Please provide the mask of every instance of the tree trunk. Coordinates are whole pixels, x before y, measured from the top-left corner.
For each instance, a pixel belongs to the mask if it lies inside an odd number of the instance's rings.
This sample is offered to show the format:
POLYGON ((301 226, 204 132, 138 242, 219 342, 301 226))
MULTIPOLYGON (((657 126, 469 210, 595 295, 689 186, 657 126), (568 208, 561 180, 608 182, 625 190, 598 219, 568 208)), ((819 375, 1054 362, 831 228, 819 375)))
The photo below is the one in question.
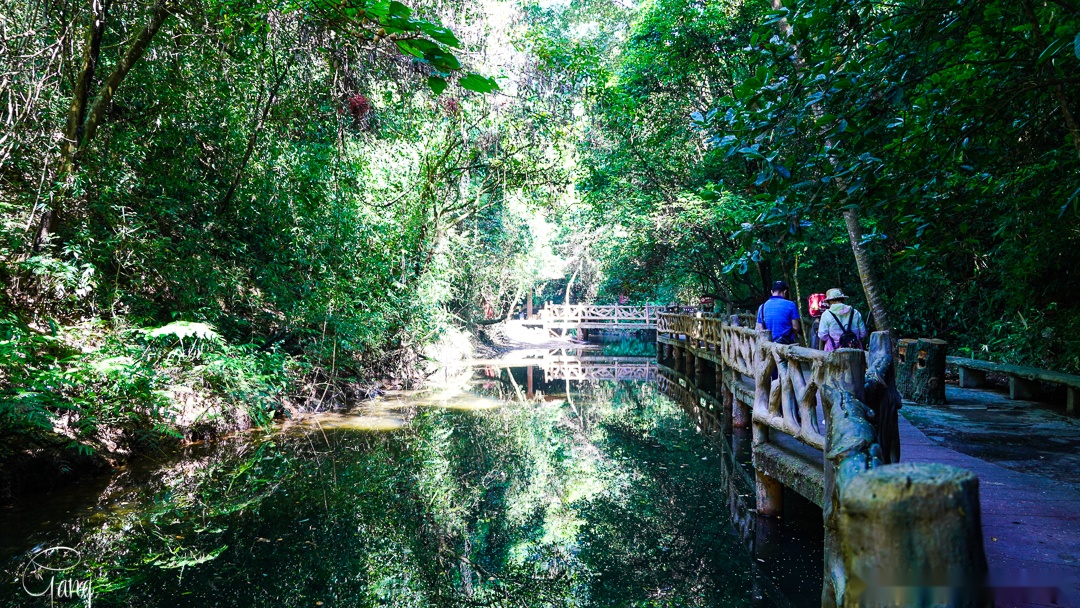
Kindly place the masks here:
POLYGON ((860 279, 873 320, 874 327, 878 331, 890 331, 891 327, 882 296, 876 271, 865 247, 862 243, 862 230, 859 221, 860 213, 858 207, 847 207, 844 212, 844 216, 849 238, 856 262, 860 279))
MULTIPOLYGON (((97 61, 96 54, 100 52, 100 33, 95 44, 95 28, 104 29, 106 4, 95 4, 95 20, 91 27, 88 51, 69 113, 62 150, 62 164, 60 170, 60 181, 67 183, 77 170, 79 157, 93 139, 98 127, 105 118, 116 90, 134 65, 141 57, 169 14, 163 1, 155 2, 150 22, 137 34, 105 83, 84 122, 90 86, 97 61), (96 12, 100 6, 101 13, 96 12)), ((66 192, 56 198, 52 209, 43 214, 34 239, 33 250, 38 251, 49 236, 56 233, 60 226, 66 192)))
POLYGON ((575 270, 572 274, 568 282, 567 286, 564 300, 564 304, 568 306, 571 302, 571 294, 573 283, 575 282, 578 272, 575 270))
POLYGON ((61 151, 62 155, 61 170, 62 178, 70 173, 71 163, 76 152, 80 146, 84 131, 84 124, 94 77, 100 54, 101 44, 106 25, 109 3, 102 0, 91 0, 91 19, 80 74, 76 81, 65 129, 65 133, 61 151))
POLYGON ((292 63, 291 58, 269 90, 267 100, 256 120, 251 131, 244 154, 239 165, 234 171, 234 176, 229 189, 218 203, 216 213, 221 216, 228 208, 241 180, 244 171, 254 151, 259 135, 270 112, 276 101, 278 93, 288 73, 292 63))
MULTIPOLYGON (((65 186, 74 173, 76 156, 84 138, 84 124, 93 81, 100 55, 101 44, 106 25, 109 3, 104 0, 91 0, 91 22, 88 31, 81 70, 76 81, 65 127, 64 136, 61 146, 61 158, 57 180, 65 186)), ((33 251, 38 252, 48 235, 54 233, 59 226, 60 216, 59 201, 64 197, 60 196, 51 209, 45 211, 38 225, 32 245, 33 251)))
POLYGON ((523 294, 524 290, 524 284, 519 284, 513 297, 508 308, 505 318, 506 321, 510 321, 513 315, 513 312, 517 302, 519 301, 523 294))

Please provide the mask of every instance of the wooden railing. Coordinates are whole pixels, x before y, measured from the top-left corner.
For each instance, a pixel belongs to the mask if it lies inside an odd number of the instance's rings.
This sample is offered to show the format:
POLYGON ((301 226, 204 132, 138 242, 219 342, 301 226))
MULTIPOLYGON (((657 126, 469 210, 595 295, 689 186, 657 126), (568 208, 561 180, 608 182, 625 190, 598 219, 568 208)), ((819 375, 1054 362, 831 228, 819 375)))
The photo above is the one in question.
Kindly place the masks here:
POLYGON ((540 311, 541 319, 549 322, 558 323, 606 322, 615 323, 646 323, 655 322, 656 315, 665 309, 660 306, 630 306, 577 304, 563 305, 549 304, 540 311))
POLYGON ((647 382, 656 380, 657 364, 649 358, 638 357, 568 356, 545 357, 543 364, 545 376, 548 380, 569 380, 590 381, 611 380, 636 382, 640 381, 647 382))
POLYGON ((760 340, 769 336, 768 332, 763 333, 749 328, 727 325, 723 325, 721 329, 721 347, 720 351, 726 366, 743 375, 754 378, 756 369, 761 366, 764 353, 758 346, 760 340))
POLYGON ((758 353, 755 363, 755 399, 752 410, 754 422, 785 433, 812 447, 823 450, 825 446, 824 421, 819 419, 819 391, 827 375, 842 375, 851 363, 842 358, 843 352, 827 353, 790 345, 779 345, 766 340, 757 345, 758 353), (770 383, 770 377, 776 371, 777 380, 770 383))
MULTIPOLYGON (((785 484, 822 506, 825 526, 825 581, 822 600, 824 606, 855 606, 862 600, 848 588, 865 589, 866 579, 903 571, 915 580, 939 552, 955 549, 956 556, 968 556, 963 547, 982 546, 978 522, 977 487, 970 484, 971 473, 938 465, 905 465, 887 470, 878 467, 899 460, 897 413, 901 398, 896 390, 891 341, 887 333, 877 332, 871 336, 869 355, 853 348, 828 352, 771 342, 771 333, 733 324, 748 321, 735 315, 729 322, 687 315, 659 314, 657 320, 658 357, 685 371, 685 377, 708 383, 707 367, 715 365, 716 388, 723 392, 725 415, 741 420, 734 412, 740 395, 752 394, 751 413, 753 458, 757 487, 757 514, 778 516, 785 484), (929 497, 921 507, 945 527, 954 526, 956 547, 944 548, 939 540, 904 528, 903 511, 909 507, 890 507, 908 499, 904 484, 920 483, 929 497), (868 535, 867 526, 882 526, 900 537, 887 547, 877 548, 858 543, 868 535), (776 431, 819 451, 811 460, 770 434, 776 431), (937 505, 967 504, 967 521, 956 525, 937 505), (878 505, 863 519, 844 520, 844 509, 867 512, 866 504, 878 505), (942 476, 960 480, 949 486, 934 486, 942 476), (892 487, 879 501, 880 484, 892 487), (746 390, 747 379, 752 380, 752 392, 746 390), (962 496, 956 488, 968 484, 962 496)), ((986 560, 977 553, 966 562, 960 558, 946 566, 969 580, 977 580, 986 560)))
POLYGON ((548 304, 539 311, 539 318, 547 326, 607 325, 630 325, 654 327, 660 314, 674 312, 686 315, 695 313, 696 308, 688 306, 673 307, 658 305, 628 306, 614 305, 572 304, 568 305, 548 304))

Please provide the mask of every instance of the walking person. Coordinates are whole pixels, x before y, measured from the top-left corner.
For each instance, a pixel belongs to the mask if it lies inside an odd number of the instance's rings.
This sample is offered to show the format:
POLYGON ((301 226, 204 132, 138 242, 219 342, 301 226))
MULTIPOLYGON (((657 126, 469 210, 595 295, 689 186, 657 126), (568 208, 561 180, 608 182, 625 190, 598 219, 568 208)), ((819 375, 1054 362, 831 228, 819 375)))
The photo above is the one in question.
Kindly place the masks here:
POLYGON ((798 336, 801 329, 800 318, 797 305, 787 298, 788 292, 788 285, 783 281, 776 281, 772 286, 770 299, 764 302, 758 310, 756 328, 760 330, 767 329, 771 332, 773 342, 780 344, 798 344, 798 336))
POLYGON ((864 349, 865 340, 868 334, 866 326, 860 313, 853 307, 844 302, 848 297, 838 287, 827 290, 825 301, 827 308, 821 316, 818 331, 818 335, 824 346, 824 350, 828 352, 841 348, 853 348, 864 349))

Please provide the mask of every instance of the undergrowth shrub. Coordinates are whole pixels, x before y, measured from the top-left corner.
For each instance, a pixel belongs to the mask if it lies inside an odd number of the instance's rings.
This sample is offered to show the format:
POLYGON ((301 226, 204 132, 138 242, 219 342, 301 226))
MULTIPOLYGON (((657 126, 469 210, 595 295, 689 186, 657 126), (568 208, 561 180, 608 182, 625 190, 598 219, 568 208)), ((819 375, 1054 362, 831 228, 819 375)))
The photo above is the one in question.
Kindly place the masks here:
POLYGON ((255 425, 269 424, 290 385, 302 370, 290 357, 273 349, 261 349, 252 344, 230 345, 209 324, 176 322, 150 330, 139 328, 106 328, 102 322, 87 323, 48 335, 34 330, 10 316, 0 319, 0 434, 39 434, 67 436, 80 451, 89 452, 108 442, 121 449, 180 437, 177 423, 222 422, 227 427, 246 415, 255 425), (198 417, 181 420, 182 408, 175 397, 181 386, 197 397, 198 417))

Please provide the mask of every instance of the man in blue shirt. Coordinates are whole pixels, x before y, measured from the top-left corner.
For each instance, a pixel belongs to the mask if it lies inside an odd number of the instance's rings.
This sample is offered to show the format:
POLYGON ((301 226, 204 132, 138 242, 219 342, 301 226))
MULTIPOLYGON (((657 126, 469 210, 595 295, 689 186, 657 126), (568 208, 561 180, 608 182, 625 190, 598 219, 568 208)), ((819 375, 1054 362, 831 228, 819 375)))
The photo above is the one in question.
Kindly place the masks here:
POLYGON ((771 296, 758 310, 756 326, 758 330, 767 329, 771 331, 773 341, 780 344, 795 344, 801 328, 798 308, 795 303, 787 299, 788 287, 784 281, 777 281, 772 285, 771 296))

